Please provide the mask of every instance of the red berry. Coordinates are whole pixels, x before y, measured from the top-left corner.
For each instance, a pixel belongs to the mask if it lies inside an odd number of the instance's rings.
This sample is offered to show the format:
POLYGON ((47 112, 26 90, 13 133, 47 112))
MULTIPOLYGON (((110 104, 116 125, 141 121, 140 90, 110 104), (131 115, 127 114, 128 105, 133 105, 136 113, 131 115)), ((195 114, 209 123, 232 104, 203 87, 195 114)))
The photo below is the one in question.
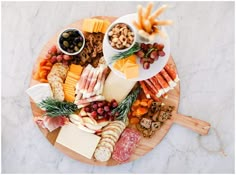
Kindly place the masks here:
POLYGON ((111 107, 112 105, 110 101, 109 103, 108 101, 107 106, 111 107))

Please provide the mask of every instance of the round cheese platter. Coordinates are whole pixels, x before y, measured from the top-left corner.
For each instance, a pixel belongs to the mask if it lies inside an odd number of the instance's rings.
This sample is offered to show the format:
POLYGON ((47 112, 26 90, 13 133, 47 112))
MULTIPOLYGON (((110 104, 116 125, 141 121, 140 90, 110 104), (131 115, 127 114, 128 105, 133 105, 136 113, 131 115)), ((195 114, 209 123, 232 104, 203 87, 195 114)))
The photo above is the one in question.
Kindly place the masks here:
MULTIPOLYGON (((210 124, 204 121, 187 116, 178 113, 178 109, 180 94, 180 86, 178 74, 174 60, 170 53, 169 40, 166 32, 157 31, 154 38, 144 34, 138 23, 140 11, 138 13, 124 16, 120 18, 107 16, 98 16, 79 20, 66 27, 54 35, 43 48, 38 57, 32 72, 32 76, 29 89, 25 92, 30 96, 30 102, 33 115, 33 120, 50 143, 63 153, 76 160, 93 165, 112 166, 133 161, 143 156, 157 146, 168 132, 172 125, 176 123, 186 127, 202 135, 206 135, 210 128, 210 124), (130 38, 124 43, 119 44, 120 36, 130 38), (144 64, 148 64, 151 68, 146 69, 144 64), (129 74, 138 70, 138 74, 129 74), (163 40, 157 38, 162 34, 163 40), (109 60, 113 60, 112 65, 109 60), (114 54, 116 59, 113 59, 114 54)), ((152 4, 148 4, 149 12, 152 4)), ((163 10, 164 6, 157 10, 163 10)), ((145 13, 146 18, 150 15, 145 13)))

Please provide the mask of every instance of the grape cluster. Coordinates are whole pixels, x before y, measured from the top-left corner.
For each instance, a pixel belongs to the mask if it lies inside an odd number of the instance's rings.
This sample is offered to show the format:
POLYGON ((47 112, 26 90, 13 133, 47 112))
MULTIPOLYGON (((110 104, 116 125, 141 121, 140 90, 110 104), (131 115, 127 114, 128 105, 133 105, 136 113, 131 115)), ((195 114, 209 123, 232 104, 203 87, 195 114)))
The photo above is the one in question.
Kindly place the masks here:
POLYGON ((114 116, 112 115, 111 111, 117 107, 118 105, 117 101, 114 99, 109 102, 104 100, 105 101, 98 101, 92 102, 88 107, 87 105, 84 109, 85 112, 90 113, 91 116, 96 120, 104 119, 107 120, 114 120, 114 116))
POLYGON ((159 59, 159 57, 161 57, 165 56, 165 52, 163 50, 164 46, 165 45, 156 43, 150 44, 141 43, 140 49, 139 51, 135 53, 140 59, 140 63, 142 64, 144 69, 149 69, 151 64, 155 63, 153 62, 159 59))
POLYGON ((57 48, 56 45, 53 45, 48 51, 47 55, 46 53, 46 58, 51 60, 49 61, 53 64, 59 62, 63 63, 63 64, 67 65, 69 64, 69 60, 73 59, 72 58, 72 56, 67 55, 61 52, 60 49, 57 48))

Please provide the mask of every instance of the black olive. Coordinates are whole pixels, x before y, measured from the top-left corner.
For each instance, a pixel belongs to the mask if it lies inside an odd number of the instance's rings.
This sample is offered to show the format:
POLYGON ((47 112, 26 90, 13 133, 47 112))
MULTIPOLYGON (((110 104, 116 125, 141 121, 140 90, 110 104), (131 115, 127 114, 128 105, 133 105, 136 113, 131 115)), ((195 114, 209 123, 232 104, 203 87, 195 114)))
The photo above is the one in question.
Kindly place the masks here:
POLYGON ((71 43, 70 48, 73 49, 74 47, 73 43, 72 45, 71 43))

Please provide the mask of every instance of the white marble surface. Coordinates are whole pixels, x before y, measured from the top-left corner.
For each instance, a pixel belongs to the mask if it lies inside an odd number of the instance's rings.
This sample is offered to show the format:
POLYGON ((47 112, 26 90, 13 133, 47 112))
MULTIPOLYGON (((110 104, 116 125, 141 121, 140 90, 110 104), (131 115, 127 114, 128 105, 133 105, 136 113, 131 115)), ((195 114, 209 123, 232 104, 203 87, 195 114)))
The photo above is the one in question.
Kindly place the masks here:
MULTIPOLYGON (((33 123, 28 96, 24 93, 29 85, 31 70, 37 56, 43 46, 51 36, 65 26, 81 18, 98 15, 119 16, 136 11, 137 2, 118 2, 112 3, 92 2, 2 2, 2 110, 2 173, 9 173, 233 173, 235 161, 234 154, 234 121, 234 44, 234 2, 169 2, 171 8, 162 17, 172 19, 176 22, 172 27, 167 28, 171 41, 171 52, 176 62, 181 82, 181 95, 179 113, 188 114, 211 123, 213 128, 207 136, 202 137, 191 131, 175 124, 161 143, 152 151, 138 160, 131 163, 115 167, 95 167, 71 159, 52 147, 33 123)), ((163 3, 156 2, 156 7, 163 3)))

